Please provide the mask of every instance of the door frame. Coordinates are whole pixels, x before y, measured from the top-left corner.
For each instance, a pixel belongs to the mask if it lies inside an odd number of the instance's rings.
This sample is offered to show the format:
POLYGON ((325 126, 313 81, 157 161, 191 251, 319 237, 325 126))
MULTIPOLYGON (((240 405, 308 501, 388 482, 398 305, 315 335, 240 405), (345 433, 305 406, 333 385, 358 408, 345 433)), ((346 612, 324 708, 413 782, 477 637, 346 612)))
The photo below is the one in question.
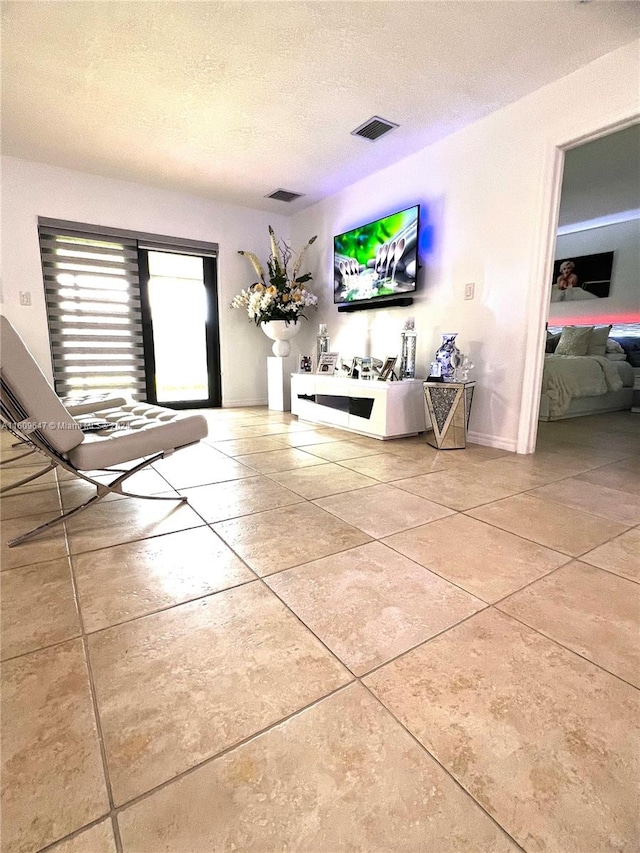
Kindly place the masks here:
POLYGON ((544 162, 538 236, 538 248, 532 268, 535 283, 530 288, 528 315, 531 319, 528 327, 517 445, 517 452, 527 454, 535 452, 538 429, 538 420, 546 339, 545 331, 549 308, 565 154, 568 150, 640 123, 640 110, 630 114, 626 113, 597 128, 574 133, 561 142, 547 145, 544 162))
POLYGON ((177 247, 162 249, 138 247, 138 261, 143 343, 147 402, 178 410, 201 408, 220 408, 222 404, 220 354, 220 329, 218 307, 217 257, 201 254, 193 250, 181 250, 177 247), (149 251, 179 254, 184 254, 203 258, 203 280, 207 301, 207 314, 205 318, 205 335, 209 397, 201 400, 158 402, 155 381, 156 364, 152 317, 149 294, 149 274, 148 255, 149 251))

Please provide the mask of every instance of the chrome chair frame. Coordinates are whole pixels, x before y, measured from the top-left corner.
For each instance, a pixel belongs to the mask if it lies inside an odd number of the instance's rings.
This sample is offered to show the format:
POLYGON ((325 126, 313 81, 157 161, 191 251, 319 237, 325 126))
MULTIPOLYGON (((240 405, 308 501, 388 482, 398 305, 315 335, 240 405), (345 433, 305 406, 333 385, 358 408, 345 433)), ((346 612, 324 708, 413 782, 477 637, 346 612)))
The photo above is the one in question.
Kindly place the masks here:
MULTIPOLYGON (((4 489, 4 492, 24 484, 59 466, 96 487, 96 494, 84 503, 27 532, 9 541, 8 546, 13 547, 46 531, 84 511, 110 494, 153 500, 186 502, 188 497, 179 495, 175 496, 142 495, 122 490, 122 485, 127 479, 155 462, 172 454, 174 450, 197 444, 198 440, 173 449, 160 452, 145 458, 132 468, 123 471, 115 479, 106 484, 95 479, 86 472, 80 471, 50 444, 39 428, 31 429, 24 425, 28 420, 29 415, 18 400, 4 377, 0 367, 0 413, 3 421, 15 436, 27 442, 51 460, 46 468, 4 489)), ((122 469, 106 468, 100 470, 115 474, 122 469)))

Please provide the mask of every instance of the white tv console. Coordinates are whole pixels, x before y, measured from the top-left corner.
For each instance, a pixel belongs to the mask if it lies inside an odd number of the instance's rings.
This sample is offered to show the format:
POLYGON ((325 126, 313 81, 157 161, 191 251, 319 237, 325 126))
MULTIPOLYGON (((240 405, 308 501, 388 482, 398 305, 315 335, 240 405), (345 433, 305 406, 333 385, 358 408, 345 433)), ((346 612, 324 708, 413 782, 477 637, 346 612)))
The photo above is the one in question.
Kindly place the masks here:
POLYGON ((416 434, 425 430, 425 412, 422 380, 387 381, 354 379, 306 373, 293 373, 291 377, 291 412, 302 420, 335 426, 378 439, 390 439, 416 434))

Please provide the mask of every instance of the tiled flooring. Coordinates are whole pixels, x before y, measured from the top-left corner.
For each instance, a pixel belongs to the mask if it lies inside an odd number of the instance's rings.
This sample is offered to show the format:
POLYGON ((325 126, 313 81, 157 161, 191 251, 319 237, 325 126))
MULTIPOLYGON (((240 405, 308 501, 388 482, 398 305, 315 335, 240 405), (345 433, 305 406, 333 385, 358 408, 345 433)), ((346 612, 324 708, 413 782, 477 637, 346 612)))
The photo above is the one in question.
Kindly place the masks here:
MULTIPOLYGON (((210 438, 138 475, 130 488, 152 493, 189 495, 189 506, 113 497, 48 535, 9 550, 5 540, 84 498, 85 484, 51 474, 2 500, 2 853, 31 853, 46 848, 57 853, 157 853, 386 851, 436 853, 594 853, 639 851, 639 805, 640 415, 621 413, 541 425, 538 453, 528 458, 478 446, 438 454, 421 437, 384 443, 298 422, 289 415, 256 409, 209 411, 210 438)), ((25 476, 24 463, 10 464, 9 436, 3 435, 3 482, 25 476)))

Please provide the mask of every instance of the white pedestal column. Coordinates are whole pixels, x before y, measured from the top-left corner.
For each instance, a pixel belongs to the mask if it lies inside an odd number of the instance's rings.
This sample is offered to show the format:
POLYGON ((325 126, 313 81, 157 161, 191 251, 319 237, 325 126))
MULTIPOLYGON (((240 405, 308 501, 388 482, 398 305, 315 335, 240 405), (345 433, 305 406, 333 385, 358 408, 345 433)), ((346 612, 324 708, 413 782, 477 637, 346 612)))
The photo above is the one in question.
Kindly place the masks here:
POLYGON ((267 357, 268 383, 268 406, 269 410, 280 411, 290 411, 291 407, 291 397, 290 376, 294 368, 293 366, 296 359, 290 355, 286 357, 267 357))

